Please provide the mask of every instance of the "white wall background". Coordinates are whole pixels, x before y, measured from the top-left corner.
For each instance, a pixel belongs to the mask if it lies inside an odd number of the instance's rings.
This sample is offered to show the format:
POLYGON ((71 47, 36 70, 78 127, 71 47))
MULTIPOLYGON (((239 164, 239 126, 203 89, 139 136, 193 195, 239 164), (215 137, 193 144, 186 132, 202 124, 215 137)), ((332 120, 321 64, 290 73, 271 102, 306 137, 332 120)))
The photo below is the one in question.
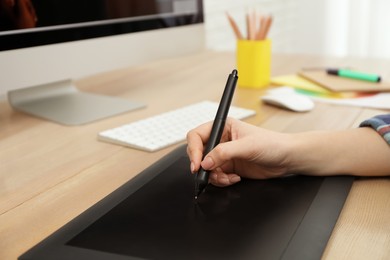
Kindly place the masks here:
POLYGON ((273 42, 273 51, 281 53, 298 53, 321 54, 337 56, 346 56, 390 58, 390 0, 384 0, 204 0, 206 35, 207 47, 216 50, 233 50, 235 46, 235 39, 225 15, 226 10, 235 18, 240 25, 243 33, 245 29, 245 13, 249 10, 255 10, 260 13, 270 13, 276 18, 269 34, 273 42))

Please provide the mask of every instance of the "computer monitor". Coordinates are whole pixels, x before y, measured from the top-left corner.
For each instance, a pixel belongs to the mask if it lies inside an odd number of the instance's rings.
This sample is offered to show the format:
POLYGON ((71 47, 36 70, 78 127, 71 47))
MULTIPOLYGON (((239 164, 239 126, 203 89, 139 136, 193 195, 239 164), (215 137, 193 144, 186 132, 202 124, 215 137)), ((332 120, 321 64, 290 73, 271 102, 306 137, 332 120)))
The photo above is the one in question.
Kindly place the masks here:
POLYGON ((73 80, 106 71, 128 66, 142 62, 199 51, 204 48, 203 6, 202 0, 53 0, 49 1, 39 0, 19 0, 12 1, 0 0, 0 96, 8 95, 9 102, 15 109, 67 125, 79 125, 144 106, 139 102, 98 95, 79 91, 74 85, 73 80))

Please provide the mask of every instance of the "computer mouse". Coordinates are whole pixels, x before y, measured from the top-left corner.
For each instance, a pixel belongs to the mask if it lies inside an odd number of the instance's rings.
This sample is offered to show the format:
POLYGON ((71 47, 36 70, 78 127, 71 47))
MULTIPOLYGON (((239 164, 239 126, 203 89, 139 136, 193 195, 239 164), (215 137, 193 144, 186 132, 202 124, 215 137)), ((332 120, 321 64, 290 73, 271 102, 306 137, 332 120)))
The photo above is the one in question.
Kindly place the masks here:
POLYGON ((261 97, 261 98, 265 103, 286 109, 297 112, 304 112, 312 110, 314 107, 314 102, 308 97, 302 96, 304 95, 292 94, 279 94, 273 93, 275 94, 268 94, 261 97))

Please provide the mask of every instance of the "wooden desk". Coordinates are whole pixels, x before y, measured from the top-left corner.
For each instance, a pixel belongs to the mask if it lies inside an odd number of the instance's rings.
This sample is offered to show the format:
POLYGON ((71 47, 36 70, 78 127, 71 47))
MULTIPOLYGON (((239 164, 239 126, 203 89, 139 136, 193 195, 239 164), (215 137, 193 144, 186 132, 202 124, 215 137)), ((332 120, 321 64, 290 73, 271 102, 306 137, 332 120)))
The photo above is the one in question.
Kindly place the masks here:
MULTIPOLYGON (((32 117, 12 110, 5 101, 0 103, 0 259, 15 259, 25 251, 55 231, 133 177, 145 168, 175 148, 175 146, 153 153, 145 152, 97 141, 97 132, 113 127, 206 99, 218 101, 222 92, 227 75, 235 65, 234 54, 206 52, 185 57, 155 62, 98 75, 77 81, 78 87, 83 90, 141 101, 148 104, 148 108, 124 114, 83 126, 67 127, 32 117)), ((390 259, 390 178, 357 179, 354 185, 324 254, 324 259, 390 259)), ((364 119, 384 111, 330 105, 318 103, 313 111, 306 113, 294 113, 261 104, 259 100, 262 90, 242 89, 238 88, 232 104, 256 110, 258 115, 246 120, 250 123, 278 131, 289 132, 297 132, 320 129, 341 129, 355 127, 364 119)), ((384 61, 321 58, 298 55, 274 55, 273 60, 273 74, 278 75, 296 72, 300 67, 317 66, 354 66, 364 69, 374 65, 379 73, 385 74, 389 64, 384 61)))

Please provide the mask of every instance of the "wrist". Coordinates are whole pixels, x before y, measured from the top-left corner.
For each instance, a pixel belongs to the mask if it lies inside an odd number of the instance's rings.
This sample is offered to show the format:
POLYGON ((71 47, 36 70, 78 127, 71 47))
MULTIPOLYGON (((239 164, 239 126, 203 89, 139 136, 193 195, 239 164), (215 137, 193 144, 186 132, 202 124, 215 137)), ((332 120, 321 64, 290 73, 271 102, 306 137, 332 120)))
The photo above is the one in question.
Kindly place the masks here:
POLYGON ((332 157, 336 155, 328 149, 328 144, 330 140, 327 139, 329 133, 327 132, 317 131, 319 132, 308 132, 293 134, 290 135, 290 145, 288 145, 288 166, 288 173, 296 174, 319 175, 324 175, 329 174, 328 172, 330 168, 329 165, 329 161, 333 161, 332 157))
POLYGON ((313 175, 345 175, 368 176, 381 176, 390 174, 390 150, 388 145, 379 134, 372 129, 368 128, 351 129, 334 131, 319 131, 294 134, 290 136, 291 143, 289 146, 289 173, 313 175))

